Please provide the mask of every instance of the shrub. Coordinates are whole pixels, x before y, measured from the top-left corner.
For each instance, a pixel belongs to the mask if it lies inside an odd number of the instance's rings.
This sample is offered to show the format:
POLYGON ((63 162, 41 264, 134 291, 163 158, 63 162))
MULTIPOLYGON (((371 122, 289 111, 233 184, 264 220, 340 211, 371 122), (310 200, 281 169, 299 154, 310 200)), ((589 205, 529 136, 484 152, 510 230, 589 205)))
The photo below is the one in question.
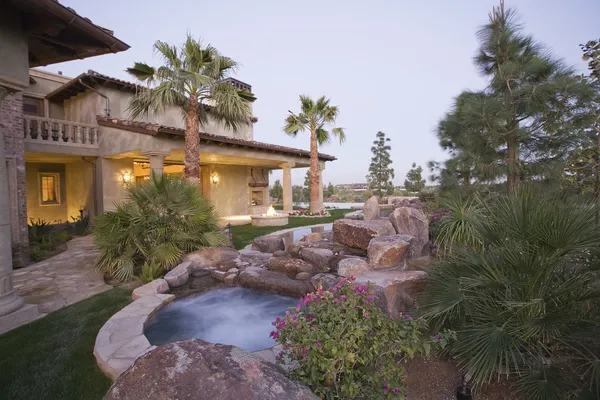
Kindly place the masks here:
POLYGON ((443 215, 432 214, 434 242, 438 246, 439 252, 442 257, 451 254, 458 246, 465 246, 474 249, 480 249, 482 244, 474 226, 480 218, 481 210, 480 202, 473 198, 469 198, 459 194, 446 194, 441 200, 442 210, 444 210, 443 215))
POLYGON ((422 315, 437 329, 456 329, 459 338, 448 347, 477 385, 502 375, 516 379, 520 393, 527 399, 573 399, 587 389, 595 394, 589 398, 600 398, 600 309, 599 260, 589 252, 600 247, 600 228, 594 224, 594 207, 590 204, 580 204, 526 189, 477 204, 481 211, 478 217, 472 220, 473 236, 482 242, 479 251, 463 242, 447 257, 432 265, 427 285, 419 302, 422 315))
POLYGON ((185 253, 207 246, 221 246, 225 241, 225 237, 217 225, 217 216, 212 205, 200 195, 197 187, 186 182, 179 178, 160 175, 152 175, 151 179, 138 185, 129 185, 126 190, 127 201, 117 204, 115 210, 107 212, 97 217, 93 225, 94 242, 101 252, 97 265, 98 269, 112 278, 127 281, 141 272, 141 267, 146 263, 166 271, 178 264, 185 253))
POLYGON ((297 362, 299 367, 291 373, 295 378, 310 385, 314 392, 325 399, 370 399, 403 398, 404 371, 401 362, 404 358, 412 358, 416 354, 425 354, 446 344, 448 335, 439 335, 429 338, 422 338, 426 328, 424 319, 414 319, 408 315, 387 316, 375 305, 370 286, 353 285, 353 278, 341 278, 339 282, 326 291, 321 289, 304 297, 296 309, 288 312, 283 319, 278 318, 273 324, 276 329, 270 335, 284 346, 279 358, 281 363, 285 359, 297 362))
POLYGON ((72 217, 73 223, 72 222, 74 229, 74 234, 78 236, 83 236, 88 234, 89 232, 90 219, 89 215, 85 215, 87 216, 72 217))

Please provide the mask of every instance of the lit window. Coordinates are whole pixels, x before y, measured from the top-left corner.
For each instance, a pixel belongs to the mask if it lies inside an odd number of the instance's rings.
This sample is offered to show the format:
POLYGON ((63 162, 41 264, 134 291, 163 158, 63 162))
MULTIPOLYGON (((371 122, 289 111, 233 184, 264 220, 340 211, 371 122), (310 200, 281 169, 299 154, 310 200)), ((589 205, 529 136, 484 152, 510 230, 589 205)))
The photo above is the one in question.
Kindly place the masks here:
POLYGON ((40 173, 40 202, 42 205, 53 204, 60 204, 59 189, 59 173, 40 173))

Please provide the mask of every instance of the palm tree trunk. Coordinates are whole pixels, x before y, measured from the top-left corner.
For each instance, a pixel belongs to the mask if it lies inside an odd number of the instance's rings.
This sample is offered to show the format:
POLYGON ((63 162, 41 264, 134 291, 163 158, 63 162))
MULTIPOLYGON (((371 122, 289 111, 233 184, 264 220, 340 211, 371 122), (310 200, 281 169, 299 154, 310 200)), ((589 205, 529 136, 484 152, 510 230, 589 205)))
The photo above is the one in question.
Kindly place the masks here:
POLYGON ((189 182, 199 187, 200 187, 200 170, 199 147, 199 129, 198 106, 197 99, 190 98, 189 108, 186 113, 185 122, 186 127, 185 140, 185 149, 184 162, 185 166, 184 171, 185 179, 189 182))
POLYGON ((320 211, 319 196, 319 180, 318 167, 319 169, 318 160, 318 148, 316 128, 311 128, 310 151, 310 210, 312 213, 316 213, 320 211))

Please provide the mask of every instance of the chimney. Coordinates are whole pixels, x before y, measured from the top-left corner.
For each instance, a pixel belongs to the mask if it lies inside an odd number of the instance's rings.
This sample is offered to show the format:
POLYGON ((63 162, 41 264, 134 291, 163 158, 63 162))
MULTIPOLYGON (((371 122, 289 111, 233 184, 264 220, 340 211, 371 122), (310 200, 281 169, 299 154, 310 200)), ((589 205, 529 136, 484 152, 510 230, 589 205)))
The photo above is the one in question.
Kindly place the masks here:
POLYGON ((62 71, 58 71, 58 75, 61 75, 62 77, 63 73, 62 71))

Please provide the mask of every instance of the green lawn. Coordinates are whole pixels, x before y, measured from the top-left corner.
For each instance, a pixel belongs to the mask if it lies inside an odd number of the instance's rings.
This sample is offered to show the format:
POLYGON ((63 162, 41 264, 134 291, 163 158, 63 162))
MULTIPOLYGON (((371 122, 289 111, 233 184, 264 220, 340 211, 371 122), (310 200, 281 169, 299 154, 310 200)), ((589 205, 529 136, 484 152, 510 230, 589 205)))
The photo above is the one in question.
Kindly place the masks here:
POLYGON ((130 291, 115 288, 53 313, 46 317, 0 336, 0 398, 15 400, 25 399, 48 400, 88 400, 101 399, 112 382, 99 371, 92 353, 97 332, 111 316, 130 302, 130 291))
POLYGON ((233 226, 231 229, 233 237, 233 244, 236 249, 241 249, 248 245, 256 237, 277 231, 297 227, 327 223, 329 223, 341 218, 351 210, 345 209, 334 209, 330 211, 331 217, 308 218, 306 217, 289 217, 289 224, 285 226, 273 227, 255 227, 250 224, 237 226, 233 226))

